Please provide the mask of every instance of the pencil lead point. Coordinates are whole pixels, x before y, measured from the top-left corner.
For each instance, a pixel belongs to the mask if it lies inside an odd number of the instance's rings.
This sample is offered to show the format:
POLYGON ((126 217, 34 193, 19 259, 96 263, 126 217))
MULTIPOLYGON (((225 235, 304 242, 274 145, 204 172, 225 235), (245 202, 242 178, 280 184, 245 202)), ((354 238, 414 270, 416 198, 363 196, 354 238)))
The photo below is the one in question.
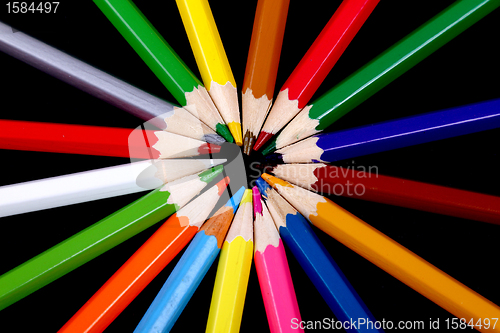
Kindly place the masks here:
POLYGON ((236 122, 231 122, 227 124, 227 125, 235 141, 235 142, 238 146, 242 146, 243 144, 242 133, 241 124, 236 122))
POLYGON ((259 177, 256 181, 256 185, 264 198, 267 199, 267 193, 265 192, 271 188, 266 182, 263 178, 259 177))
POLYGON ((203 138, 203 140, 209 143, 219 145, 219 146, 226 142, 226 140, 221 136, 217 134, 205 134, 203 138))
POLYGON ((278 153, 274 153, 263 157, 263 162, 269 164, 274 164, 283 163, 283 155, 282 155, 278 153))
POLYGON ((254 135, 251 131, 247 130, 244 136, 243 141, 243 151, 245 154, 249 156, 251 153, 252 148, 256 139, 254 135))
POLYGON ((261 151, 262 155, 267 155, 275 151, 276 149, 276 138, 274 138, 272 142, 263 150, 261 151))
POLYGON ((274 134, 263 131, 261 131, 257 140, 253 148, 256 151, 260 150, 268 140, 272 138, 274 135, 274 134))
POLYGON ((216 126, 216 133, 222 136, 227 142, 234 143, 234 140, 228 127, 226 126, 228 125, 218 123, 216 126))
POLYGON ((224 192, 226 188, 229 184, 230 183, 230 179, 227 175, 226 177, 219 181, 216 185, 218 188, 218 195, 221 196, 223 192, 224 192))
POLYGON ((263 173, 261 177, 270 185, 274 188, 276 189, 276 185, 280 185, 286 187, 293 187, 291 188, 295 187, 288 182, 273 176, 266 173, 263 173))
POLYGON ((199 176, 200 180, 206 183, 210 183, 216 176, 222 172, 223 168, 222 164, 213 168, 207 170, 199 174, 199 176))

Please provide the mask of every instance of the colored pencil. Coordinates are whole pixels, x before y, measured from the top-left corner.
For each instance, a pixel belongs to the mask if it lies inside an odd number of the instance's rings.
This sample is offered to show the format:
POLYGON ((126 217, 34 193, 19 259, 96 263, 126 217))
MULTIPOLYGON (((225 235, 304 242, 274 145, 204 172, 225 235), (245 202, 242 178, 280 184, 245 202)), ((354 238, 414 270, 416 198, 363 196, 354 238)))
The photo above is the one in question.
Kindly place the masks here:
POLYGON ((463 106, 379 123, 336 132, 324 133, 310 137, 286 147, 277 150, 275 155, 268 155, 268 160, 274 159, 288 163, 332 162, 380 152, 429 142, 482 131, 500 127, 500 98, 489 101, 463 106))
POLYGON ((2 200, 0 204, 0 217, 8 216, 57 207, 107 198, 154 189, 164 184, 202 171, 208 168, 224 163, 226 159, 211 160, 175 159, 173 160, 159 160, 153 161, 147 160, 71 174, 10 185, 0 187, 0 196, 2 200))
POLYGON ((127 41, 136 52, 181 105, 228 141, 233 143, 233 138, 204 86, 180 58, 131 0, 94 0, 94 2, 113 25, 127 41))
POLYGON ((192 201, 173 215, 151 236, 83 306, 58 332, 82 332, 102 332, 170 262, 187 244, 195 235, 205 221, 229 183, 229 178, 225 177, 214 186, 192 201))
POLYGON ((211 97, 228 127, 238 147, 242 145, 242 133, 236 85, 228 60, 209 5, 208 0, 176 0, 177 5, 193 52, 204 83, 211 97))
POLYGON ((163 114, 158 117, 164 121, 164 131, 188 137, 202 141, 219 145, 223 144, 226 141, 200 120, 191 113, 182 108, 176 108, 176 109, 167 113, 163 114))
POLYGON ((267 154, 274 150, 281 148, 322 131, 340 118, 414 66, 429 55, 495 9, 500 6, 500 2, 496 0, 462 0, 454 3, 425 23, 320 97, 302 110, 261 153, 267 154))
POLYGON ((0 120, 0 149, 24 150, 35 151, 63 153, 149 159, 181 157, 188 157, 220 152, 220 146, 183 136, 163 131, 143 130, 139 127, 135 129, 95 126, 7 120, 0 120))
POLYGON ((173 110, 176 106, 131 85, 59 50, 12 28, 0 21, 0 50, 58 79, 86 92, 146 121, 153 121, 157 127, 163 129, 164 123, 154 121, 155 117, 173 110))
POLYGON ((155 190, 62 242, 0 276, 0 310, 12 304, 89 261, 177 211, 188 202, 222 171, 222 165, 198 174, 186 177, 177 180, 155 190))
POLYGON ((272 108, 255 145, 255 150, 259 150, 262 146, 305 107, 359 30, 375 8, 380 0, 344 0, 340 5, 316 39, 282 87, 272 108))
POLYGON ((500 224, 500 197, 436 185, 404 179, 382 175, 352 168, 345 168, 318 163, 319 164, 301 164, 279 165, 270 170, 277 177, 309 190, 387 204, 479 221, 496 224, 500 224))
POLYGON ((218 265, 216 278, 209 313, 206 332, 239 332, 245 300, 253 253, 253 225, 252 190, 246 189, 242 198, 238 211, 235 216, 222 247, 218 265))
MULTIPOLYGON (((265 201, 280 235, 299 263, 322 296, 338 320, 344 322, 357 322, 361 317, 375 323, 375 319, 337 264, 320 241, 307 221, 284 199, 261 178, 257 178, 256 183, 265 201)), ((345 330, 354 332, 381 331, 381 330, 371 330, 363 326, 355 326, 345 330)))
POLYGON ((245 189, 241 188, 228 203, 216 212, 213 217, 206 222, 198 232, 191 243, 188 247, 163 286, 134 331, 135 332, 169 332, 193 294, 220 251, 223 241, 230 226, 232 219, 242 197, 245 189))
POLYGON ((283 38, 290 0, 258 0, 247 62, 242 90, 242 114, 243 138, 243 150, 245 154, 249 155, 264 121, 271 107, 274 91, 283 38))
POLYGON ((463 318, 468 322, 472 319, 474 323, 481 318, 500 318, 500 308, 491 302, 426 261, 358 218, 340 207, 328 199, 320 195, 293 185, 287 182, 264 173, 262 177, 305 217, 313 224, 326 233, 373 263, 449 312, 459 318, 463 318))
POLYGON ((255 242, 255 253, 254 260, 269 325, 271 333, 282 332, 303 332, 303 329, 293 329, 291 324, 293 320, 301 321, 301 318, 285 251, 282 241, 274 224, 273 220, 266 206, 262 202, 258 188, 255 185, 252 190, 254 194, 253 200, 255 220, 254 224, 255 242))

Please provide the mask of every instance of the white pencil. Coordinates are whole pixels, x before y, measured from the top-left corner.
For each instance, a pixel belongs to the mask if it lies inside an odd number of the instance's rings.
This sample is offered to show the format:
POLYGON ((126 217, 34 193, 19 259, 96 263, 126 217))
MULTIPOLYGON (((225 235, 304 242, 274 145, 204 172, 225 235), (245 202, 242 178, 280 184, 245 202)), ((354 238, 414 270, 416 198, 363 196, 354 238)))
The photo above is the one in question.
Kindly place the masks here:
POLYGON ((174 180, 200 172, 211 167, 224 163, 226 159, 214 159, 198 160, 192 159, 176 160, 148 160, 88 171, 27 182, 0 187, 0 217, 8 216, 95 200, 150 190, 174 180))
MULTIPOLYGON (((188 117, 183 109, 174 113, 179 107, 146 92, 65 53, 55 48, 12 28, 0 21, 0 50, 38 69, 115 106, 166 131, 181 134, 176 131, 183 131, 183 128, 178 128, 173 124, 177 115, 182 111, 182 118, 188 117)), ((198 120, 196 135, 199 135, 201 126, 204 137, 192 137, 212 143, 220 144, 226 141, 209 128, 205 124, 198 120)), ((190 132, 184 131, 181 135, 190 136, 190 132)), ((193 116, 189 121, 193 121, 197 118, 193 116)))

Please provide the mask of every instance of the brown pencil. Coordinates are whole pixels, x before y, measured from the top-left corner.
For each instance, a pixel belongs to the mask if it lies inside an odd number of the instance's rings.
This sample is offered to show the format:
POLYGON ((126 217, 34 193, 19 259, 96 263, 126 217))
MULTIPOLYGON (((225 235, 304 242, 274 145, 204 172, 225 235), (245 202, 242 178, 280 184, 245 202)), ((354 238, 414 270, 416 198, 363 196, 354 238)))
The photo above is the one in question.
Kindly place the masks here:
POLYGON ((257 6, 243 85, 242 90, 242 105, 243 145, 245 154, 249 154, 258 134, 271 107, 282 44, 288 10, 290 0, 259 0, 257 6))

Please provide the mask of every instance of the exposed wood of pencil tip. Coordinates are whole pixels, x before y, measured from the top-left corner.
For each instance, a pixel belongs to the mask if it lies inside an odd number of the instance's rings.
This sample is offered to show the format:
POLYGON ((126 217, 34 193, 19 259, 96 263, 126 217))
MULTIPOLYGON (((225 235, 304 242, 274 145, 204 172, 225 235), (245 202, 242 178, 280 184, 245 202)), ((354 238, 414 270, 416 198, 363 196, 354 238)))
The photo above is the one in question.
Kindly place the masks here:
POLYGON ((264 253, 266 249, 269 245, 277 248, 280 244, 280 237, 273 220, 266 205, 262 203, 262 198, 261 200, 262 208, 262 214, 256 214, 254 226, 255 230, 255 236, 254 251, 257 252, 264 253))
POLYGON ((266 204, 278 230, 278 232, 280 227, 286 227, 286 216, 289 214, 293 215, 297 213, 297 210, 284 199, 276 190, 270 188, 267 192, 266 190, 267 198, 266 204))
POLYGON ((207 236, 212 235, 216 237, 217 241, 217 245, 219 249, 221 248, 226 235, 231 224, 234 212, 231 207, 224 206, 216 212, 214 216, 204 223, 200 230, 203 230, 207 236))
POLYGON ((225 241, 232 242, 236 237, 240 236, 246 241, 253 241, 253 227, 252 190, 246 189, 240 203, 239 208, 235 215, 225 241))

